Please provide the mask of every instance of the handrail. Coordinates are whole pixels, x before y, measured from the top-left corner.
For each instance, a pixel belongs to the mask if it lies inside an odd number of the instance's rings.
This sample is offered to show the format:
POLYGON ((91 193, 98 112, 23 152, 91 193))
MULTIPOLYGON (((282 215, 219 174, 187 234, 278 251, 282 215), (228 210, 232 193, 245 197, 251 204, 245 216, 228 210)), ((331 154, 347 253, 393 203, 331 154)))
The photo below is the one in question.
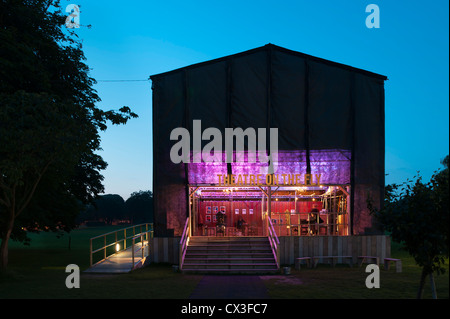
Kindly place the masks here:
POLYGON ((150 225, 153 229, 153 223, 141 223, 143 224, 139 224, 131 226, 114 231, 113 231, 100 235, 90 238, 91 239, 96 239, 105 236, 115 233, 119 232, 120 231, 125 231, 128 229, 133 229, 133 231, 138 227, 140 227, 140 230, 142 230, 142 226, 146 226, 146 230, 148 230, 148 226, 150 225))
POLYGON ((189 245, 190 233, 190 229, 189 216, 186 221, 182 235, 180 240, 179 249, 179 269, 182 270, 184 259, 187 249, 188 243, 189 245))
POLYGON ((132 248, 131 246, 132 253, 132 267, 135 267, 135 244, 136 244, 135 240, 138 238, 140 238, 141 247, 136 250, 138 252, 140 249, 141 251, 141 260, 145 259, 144 258, 145 247, 149 246, 148 234, 151 232, 152 232, 152 230, 148 230, 150 231, 143 232, 137 235, 132 238, 132 248), (144 237, 145 235, 147 239, 145 240, 144 241, 144 237))
POLYGON ((97 262, 100 262, 104 260, 118 252, 127 248, 127 240, 131 239, 144 233, 147 241, 147 243, 149 238, 153 237, 153 223, 144 223, 124 228, 97 236, 90 238, 90 266, 94 265, 93 264, 93 256, 94 254, 103 250, 103 259, 97 262), (103 238, 103 246, 93 251, 93 240, 103 238), (107 256, 107 248, 112 246, 116 246, 120 249, 115 249, 113 253, 107 256), (107 236, 112 235, 110 234, 114 234, 114 241, 107 244, 107 236), (127 230, 132 229, 132 235, 127 236, 127 230), (118 233, 123 232, 123 238, 118 239, 118 233), (136 231, 139 226, 139 233, 136 235, 136 231), (145 231, 142 231, 142 229, 145 225, 145 231), (119 246, 123 243, 122 247, 119 246))
POLYGON ((280 256, 279 245, 280 243, 276 233, 274 229, 273 222, 272 224, 271 218, 268 217, 268 236, 269 240, 272 250, 273 253, 277 263, 277 268, 280 269, 280 256))

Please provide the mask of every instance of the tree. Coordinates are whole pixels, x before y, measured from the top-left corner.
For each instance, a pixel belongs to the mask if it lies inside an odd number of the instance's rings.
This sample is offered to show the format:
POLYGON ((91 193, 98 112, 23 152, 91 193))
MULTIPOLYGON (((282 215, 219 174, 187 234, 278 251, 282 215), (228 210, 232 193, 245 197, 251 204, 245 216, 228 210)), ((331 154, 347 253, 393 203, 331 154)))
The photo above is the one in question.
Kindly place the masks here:
POLYGON ((95 80, 89 76, 89 68, 86 64, 81 44, 75 33, 65 28, 65 15, 62 11, 58 0, 0 0, 0 233, 2 241, 0 248, 0 268, 6 269, 8 261, 8 242, 10 238, 26 240, 25 228, 29 230, 59 230, 70 231, 74 226, 74 220, 81 205, 91 202, 104 190, 100 171, 106 168, 107 164, 96 152, 100 149, 99 131, 107 130, 107 123, 124 124, 131 118, 138 117, 126 105, 117 111, 103 111, 96 106, 100 99, 93 87, 95 80))
POLYGON ((107 194, 98 197, 87 209, 86 215, 90 217, 95 220, 102 220, 109 224, 114 220, 127 218, 127 210, 125 202, 121 196, 117 194, 107 194))
POLYGON ((413 257, 422 270, 417 297, 422 298, 425 280, 429 275, 431 284, 433 297, 437 298, 434 285, 434 273, 440 274, 445 272, 445 260, 449 254, 449 228, 449 180, 448 155, 441 163, 445 166, 444 170, 435 172, 428 183, 422 183, 422 179, 419 175, 415 181, 408 181, 400 185, 391 185, 386 188, 386 198, 384 207, 380 210, 376 210, 369 199, 369 208, 380 222, 386 231, 390 232, 393 240, 402 244, 403 248, 413 257))
POLYGON ((153 222, 153 195, 151 191, 142 191, 134 192, 130 195, 130 197, 126 200, 126 204, 129 216, 133 223, 153 222))

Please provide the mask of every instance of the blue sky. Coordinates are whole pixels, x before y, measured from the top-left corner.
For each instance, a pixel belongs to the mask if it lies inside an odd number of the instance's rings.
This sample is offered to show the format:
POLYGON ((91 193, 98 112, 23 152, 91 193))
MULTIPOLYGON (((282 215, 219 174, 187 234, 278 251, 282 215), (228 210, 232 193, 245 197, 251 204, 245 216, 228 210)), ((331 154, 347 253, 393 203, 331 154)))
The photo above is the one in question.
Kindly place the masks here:
POLYGON ((151 75, 196 63, 244 51, 270 43, 307 54, 386 75, 390 79, 385 83, 386 138, 386 183, 401 182, 413 177, 418 170, 427 181, 435 170, 441 167, 440 160, 449 153, 449 6, 448 0, 414 1, 359 0, 349 1, 316 0, 276 1, 150 1, 61 0, 61 5, 76 4, 81 8, 80 21, 82 25, 92 25, 91 29, 83 26, 75 31, 83 42, 83 47, 92 76, 99 81, 95 88, 102 99, 99 107, 106 110, 119 108, 126 104, 140 116, 124 126, 111 126, 102 135, 102 155, 109 165, 104 172, 105 193, 119 194, 126 199, 134 191, 152 189, 152 98, 150 81, 130 82, 102 82, 102 80, 146 80, 151 75), (377 4, 380 10, 380 29, 366 28, 366 5, 377 4))

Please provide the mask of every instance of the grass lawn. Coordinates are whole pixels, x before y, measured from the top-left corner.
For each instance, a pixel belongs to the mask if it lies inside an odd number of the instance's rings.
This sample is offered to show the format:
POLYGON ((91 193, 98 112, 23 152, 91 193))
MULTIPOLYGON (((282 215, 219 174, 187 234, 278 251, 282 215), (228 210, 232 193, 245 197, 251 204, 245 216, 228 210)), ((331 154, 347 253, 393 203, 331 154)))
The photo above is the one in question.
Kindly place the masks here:
MULTIPOLYGON (((8 272, 0 274, 0 299, 13 298, 37 299, 42 298, 106 298, 187 299, 203 276, 200 275, 185 275, 173 272, 169 264, 154 264, 129 274, 113 275, 101 275, 81 274, 80 289, 67 289, 65 285, 66 276, 65 267, 69 264, 77 264, 83 272, 89 265, 89 238, 113 230, 112 227, 95 227, 75 230, 70 236, 71 247, 69 251, 69 236, 66 234, 59 239, 52 233, 31 234, 32 241, 29 247, 14 242, 10 243, 8 272)), ((315 299, 341 298, 352 299, 370 299, 374 298, 393 299, 411 299, 415 298, 420 277, 420 268, 414 264, 414 260, 405 253, 398 249, 398 245, 393 244, 392 257, 402 259, 403 273, 396 273, 393 265, 390 271, 380 270, 380 289, 368 289, 365 285, 365 279, 369 274, 365 272, 365 267, 338 265, 334 269, 327 265, 320 265, 315 270, 304 267, 298 271, 292 267, 290 276, 262 276, 272 299, 298 299, 302 298, 315 299)), ((444 276, 435 276, 438 298, 449 298, 449 278, 448 270, 444 276)), ((425 298, 432 298, 428 279, 425 288, 425 298)))
MULTIPOLYGON (((369 273, 365 272, 366 265, 350 267, 346 264, 338 265, 334 269, 329 265, 323 265, 319 264, 317 268, 310 269, 302 265, 301 270, 296 270, 291 266, 291 276, 264 277, 271 298, 282 299, 290 298, 299 299, 305 298, 322 299, 415 299, 417 294, 421 272, 421 268, 416 265, 413 258, 406 252, 401 250, 399 243, 392 243, 391 250, 391 257, 402 259, 402 273, 396 273, 395 265, 391 264, 389 272, 380 264, 380 288, 368 289, 364 283, 369 273)), ((449 272, 447 259, 447 269, 444 275, 434 276, 438 299, 449 299, 449 272)), ((431 290, 428 276, 424 288, 424 298, 431 298, 431 290)))
POLYGON ((30 234, 31 243, 28 247, 16 242, 10 243, 8 272, 0 275, 0 298, 107 298, 139 298, 160 299, 173 298, 180 299, 187 298, 202 276, 184 276, 172 271, 171 265, 163 264, 155 264, 128 274, 110 275, 96 275, 80 273, 80 289, 68 289, 65 285, 66 278, 69 274, 65 272, 66 265, 75 264, 80 267, 81 272, 89 267, 89 238, 114 230, 114 227, 93 227, 79 229, 72 232, 70 236, 70 251, 69 247, 69 236, 66 234, 59 239, 52 233, 30 234))

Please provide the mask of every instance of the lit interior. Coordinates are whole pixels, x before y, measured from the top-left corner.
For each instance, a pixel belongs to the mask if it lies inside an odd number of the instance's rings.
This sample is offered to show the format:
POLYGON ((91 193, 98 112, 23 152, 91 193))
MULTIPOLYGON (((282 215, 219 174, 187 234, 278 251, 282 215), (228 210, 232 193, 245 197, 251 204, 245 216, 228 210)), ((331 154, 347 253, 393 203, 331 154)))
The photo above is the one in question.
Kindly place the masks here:
MULTIPOLYGON (((288 185, 281 182, 283 174, 299 174, 302 182, 306 168, 306 151, 282 151, 278 153, 278 159, 275 173, 279 176, 279 183, 270 185, 262 183, 258 185, 229 185, 219 184, 218 175, 226 176, 229 172, 226 163, 222 162, 205 163, 205 162, 188 164, 188 171, 190 202, 189 212, 192 223, 192 236, 267 236, 267 226, 270 219, 278 236, 314 236, 319 235, 344 236, 349 234, 350 155, 348 150, 312 150, 309 155, 312 178, 315 182, 315 174, 320 175, 320 184, 288 185), (224 222, 218 221, 219 212, 224 213, 224 222)), ((267 163, 254 163, 243 162, 230 164, 232 175, 268 174, 267 163)))
POLYGON ((269 209, 268 187, 191 187, 191 196, 190 205, 193 222, 193 236, 266 236, 266 228, 267 218, 269 214, 275 230, 278 236, 348 235, 348 186, 314 186, 292 187, 271 187, 270 204, 270 214, 269 209), (223 224, 218 220, 219 212, 225 214, 223 224), (238 222, 243 219, 242 225, 238 222))

